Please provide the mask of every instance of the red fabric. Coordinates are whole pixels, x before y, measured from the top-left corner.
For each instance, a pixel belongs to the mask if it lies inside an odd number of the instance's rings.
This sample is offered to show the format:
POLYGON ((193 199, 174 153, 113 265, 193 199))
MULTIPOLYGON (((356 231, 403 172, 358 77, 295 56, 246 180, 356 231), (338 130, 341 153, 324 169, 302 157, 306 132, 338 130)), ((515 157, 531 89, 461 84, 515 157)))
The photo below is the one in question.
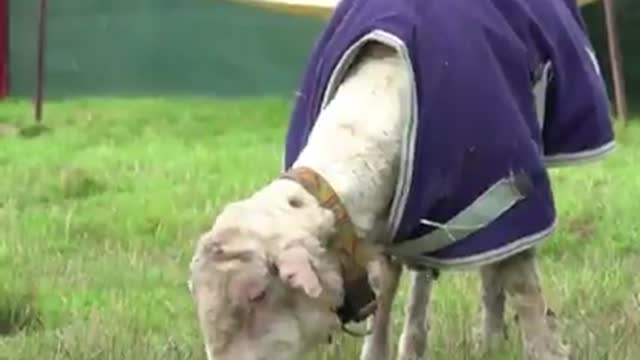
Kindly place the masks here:
POLYGON ((0 0, 0 99, 7 96, 9 92, 9 56, 8 52, 9 32, 9 28, 8 23, 9 19, 8 8, 8 0, 0 0))

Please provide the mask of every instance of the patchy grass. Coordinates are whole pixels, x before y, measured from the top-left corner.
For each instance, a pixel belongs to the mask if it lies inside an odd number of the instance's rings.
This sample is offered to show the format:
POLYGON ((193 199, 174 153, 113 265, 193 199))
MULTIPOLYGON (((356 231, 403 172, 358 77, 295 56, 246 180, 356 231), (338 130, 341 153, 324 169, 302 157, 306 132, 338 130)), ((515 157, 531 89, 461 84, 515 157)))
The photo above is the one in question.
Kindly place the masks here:
MULTIPOLYGON (((46 104, 46 128, 32 127, 30 104, 19 102, 0 103, 0 173, 0 360, 71 359, 205 359, 185 281, 195 236, 208 227, 222 204, 252 192, 279 172, 282 144, 289 104, 279 99, 227 102, 207 100, 120 100, 91 99, 46 104)), ((549 300, 562 319, 562 325, 578 359, 634 360, 640 351, 640 282, 637 277, 640 269, 640 126, 637 122, 621 133, 619 150, 607 160, 597 164, 552 172, 559 211, 559 229, 543 246, 541 266, 549 300)), ((478 278, 472 273, 445 273, 435 288, 430 343, 434 359, 474 359, 471 343, 472 326, 479 320, 478 278)), ((358 341, 346 337, 313 359, 356 359, 358 341)), ((493 360, 519 358, 515 339, 503 355, 493 360)))

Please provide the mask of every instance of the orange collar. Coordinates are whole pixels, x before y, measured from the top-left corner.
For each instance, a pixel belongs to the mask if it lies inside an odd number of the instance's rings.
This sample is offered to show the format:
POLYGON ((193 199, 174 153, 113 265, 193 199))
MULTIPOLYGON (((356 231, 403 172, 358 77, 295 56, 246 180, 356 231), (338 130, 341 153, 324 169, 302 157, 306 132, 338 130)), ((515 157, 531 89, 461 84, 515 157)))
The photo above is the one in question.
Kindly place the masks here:
POLYGON ((338 195, 328 182, 318 173, 308 167, 296 167, 285 172, 281 177, 298 183, 302 186, 319 202, 320 206, 329 209, 334 213, 336 231, 328 240, 324 246, 337 254, 342 269, 345 292, 345 299, 337 313, 343 323, 354 321, 361 321, 373 313, 375 309, 375 295, 369 283, 366 265, 370 261, 370 256, 363 244, 363 240, 356 234, 354 225, 346 209, 338 195))

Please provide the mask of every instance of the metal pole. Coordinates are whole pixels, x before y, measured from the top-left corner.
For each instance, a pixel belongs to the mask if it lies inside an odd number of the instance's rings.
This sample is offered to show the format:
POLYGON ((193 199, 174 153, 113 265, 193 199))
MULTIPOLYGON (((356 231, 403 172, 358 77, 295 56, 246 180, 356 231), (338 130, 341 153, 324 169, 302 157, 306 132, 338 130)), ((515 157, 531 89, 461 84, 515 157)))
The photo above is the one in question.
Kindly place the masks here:
POLYGON ((627 117, 627 105, 621 53, 620 51, 617 30, 617 25, 614 6, 614 0, 604 0, 604 7, 607 31, 607 34, 612 73, 613 77, 616 106, 616 116, 624 123, 626 123, 627 117))
POLYGON ((0 99, 1 99, 9 95, 9 83, 10 79, 9 68, 9 33, 10 29, 9 22, 9 7, 8 0, 0 0, 0 99))
POLYGON ((38 49, 37 70, 37 90, 35 102, 35 116, 36 122, 40 123, 42 119, 42 107, 44 91, 45 69, 46 38, 47 0, 40 0, 39 15, 38 49))

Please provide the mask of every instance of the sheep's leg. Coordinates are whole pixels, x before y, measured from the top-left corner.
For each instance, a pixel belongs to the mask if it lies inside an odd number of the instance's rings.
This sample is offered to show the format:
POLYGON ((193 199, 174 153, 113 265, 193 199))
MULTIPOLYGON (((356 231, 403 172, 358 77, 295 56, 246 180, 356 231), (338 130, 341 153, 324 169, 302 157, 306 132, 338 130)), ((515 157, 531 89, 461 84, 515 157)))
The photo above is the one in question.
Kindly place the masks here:
POLYGON ((535 254, 533 250, 528 250, 507 259, 497 265, 498 276, 511 300, 516 311, 523 340, 525 357, 529 360, 569 360, 569 351, 547 321, 547 309, 541 288, 539 276, 537 271, 535 254))
POLYGON ((506 327, 504 320, 505 306, 505 301, 506 297, 505 292, 504 285, 501 278, 499 269, 497 265, 488 265, 480 269, 482 300, 482 317, 481 334, 479 340, 480 351, 484 354, 493 353, 502 346, 507 336, 506 327))
POLYGON ((429 329, 428 318, 428 307, 430 301, 431 291, 434 276, 431 271, 411 271, 411 278, 409 296, 406 303, 405 312, 404 327, 400 339, 398 354, 398 360, 425 360, 428 356, 428 340, 427 338, 429 329))
POLYGON ((371 334, 366 337, 361 352, 361 360, 389 360, 391 341, 391 313, 393 302, 398 286, 402 270, 402 265, 385 258, 373 264, 375 268, 370 269, 371 281, 377 293, 378 306, 374 315, 369 321, 369 326, 371 329, 371 334))

